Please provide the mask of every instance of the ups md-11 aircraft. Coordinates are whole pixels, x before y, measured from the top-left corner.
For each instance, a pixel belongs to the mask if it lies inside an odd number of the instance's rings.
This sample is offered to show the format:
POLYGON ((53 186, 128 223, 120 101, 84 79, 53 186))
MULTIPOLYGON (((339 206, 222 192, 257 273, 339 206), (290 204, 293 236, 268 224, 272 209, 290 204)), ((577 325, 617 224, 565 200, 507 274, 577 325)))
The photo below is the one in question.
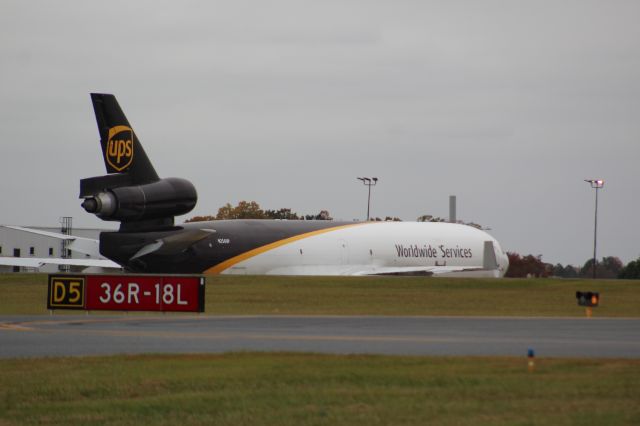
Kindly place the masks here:
MULTIPOLYGON (((105 267, 120 266, 129 271, 143 273, 263 274, 300 275, 453 275, 502 277, 508 267, 508 258, 494 238, 481 230, 463 224, 418 222, 349 222, 286 220, 223 220, 175 225, 174 218, 189 212, 196 206, 197 194, 193 185, 185 179, 159 177, 114 96, 109 94, 91 94, 101 140, 101 146, 107 175, 84 179, 79 183, 83 209, 104 220, 120 222, 119 230, 100 233, 99 252, 105 259, 85 260, 80 264, 105 267)), ((87 241, 82 241, 83 252, 88 254, 87 241)))

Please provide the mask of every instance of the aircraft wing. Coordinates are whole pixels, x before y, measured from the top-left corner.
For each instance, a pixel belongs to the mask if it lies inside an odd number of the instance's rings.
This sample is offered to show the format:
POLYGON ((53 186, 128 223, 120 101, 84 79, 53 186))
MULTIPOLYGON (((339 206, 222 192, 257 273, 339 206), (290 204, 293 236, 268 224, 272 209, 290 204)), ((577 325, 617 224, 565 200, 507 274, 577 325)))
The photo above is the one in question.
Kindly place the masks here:
POLYGON ((78 259, 46 258, 24 257, 0 257, 0 265, 7 266, 34 267, 39 267, 45 264, 66 265, 90 267, 113 268, 121 269, 121 265, 107 259, 78 259))
POLYGON ((104 268, 115 269, 122 269, 121 265, 103 257, 99 251, 99 241, 94 239, 80 237, 36 229, 9 225, 2 225, 4 227, 23 232, 31 233, 61 240, 67 240, 71 243, 66 247, 73 251, 94 257, 93 259, 61 258, 11 257, 0 257, 0 265, 7 266, 32 267, 36 268, 46 264, 104 268))
POLYGON ((396 275, 415 276, 424 275, 428 276, 445 274, 454 272, 475 271, 482 270, 482 267, 472 267, 450 266, 425 266, 423 267, 373 267, 352 273, 352 275, 396 275))
POLYGON ((71 241, 68 247, 70 250, 89 255, 96 258, 103 259, 99 251, 99 241, 94 239, 80 237, 30 228, 21 227, 19 226, 3 225, 3 227, 20 231, 44 236, 61 240, 67 240, 71 241))
POLYGON ((484 270, 479 266, 470 267, 454 266, 427 266, 405 267, 394 267, 367 265, 306 265, 304 266, 297 266, 277 268, 267 272, 271 275, 315 275, 319 276, 328 275, 357 276, 389 275, 420 276, 428 276, 444 274, 455 272, 474 271, 484 270))

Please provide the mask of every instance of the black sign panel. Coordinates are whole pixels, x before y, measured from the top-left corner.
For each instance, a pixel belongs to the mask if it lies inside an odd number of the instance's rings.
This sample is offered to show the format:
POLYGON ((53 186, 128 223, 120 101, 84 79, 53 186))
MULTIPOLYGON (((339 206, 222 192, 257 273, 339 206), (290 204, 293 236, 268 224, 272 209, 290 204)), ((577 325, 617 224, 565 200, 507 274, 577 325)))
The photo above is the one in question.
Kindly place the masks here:
POLYGON ((49 275, 47 309, 84 309, 85 301, 85 276, 61 275, 49 275))

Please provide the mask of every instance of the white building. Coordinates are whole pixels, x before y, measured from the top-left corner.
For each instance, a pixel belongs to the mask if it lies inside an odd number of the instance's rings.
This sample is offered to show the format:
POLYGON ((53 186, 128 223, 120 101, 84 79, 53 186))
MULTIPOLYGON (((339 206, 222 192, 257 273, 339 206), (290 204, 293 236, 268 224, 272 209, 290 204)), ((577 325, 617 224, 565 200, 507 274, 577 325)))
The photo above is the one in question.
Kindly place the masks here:
MULTIPOLYGON (((11 228, 0 224, 0 257, 64 258, 77 259, 92 259, 97 257, 75 252, 68 249, 68 240, 64 240, 54 237, 11 228)), ((27 228, 59 234, 64 234, 98 240, 100 232, 106 229, 88 228, 71 228, 71 220, 64 221, 61 227, 24 226, 27 228)), ((60 270, 57 265, 44 265, 39 268, 32 268, 0 265, 0 272, 41 272, 52 273, 60 270)))

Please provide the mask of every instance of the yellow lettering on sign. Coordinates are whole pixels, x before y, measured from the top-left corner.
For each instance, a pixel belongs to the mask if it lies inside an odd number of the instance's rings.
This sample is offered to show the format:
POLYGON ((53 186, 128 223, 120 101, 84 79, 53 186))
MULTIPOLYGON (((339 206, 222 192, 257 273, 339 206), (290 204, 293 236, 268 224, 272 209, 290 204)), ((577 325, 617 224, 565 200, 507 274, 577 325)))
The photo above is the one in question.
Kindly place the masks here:
POLYGON ((64 282, 60 281, 54 281, 53 286, 53 302, 56 303, 60 303, 65 300, 66 294, 66 287, 64 282))
POLYGON ((49 276, 48 299, 48 309, 81 309, 84 307, 85 297, 84 293, 85 289, 85 277, 77 276, 49 276))
POLYGON ((71 281, 69 284, 69 302, 72 304, 77 304, 80 300, 82 295, 81 290, 81 282, 77 281, 71 281))

